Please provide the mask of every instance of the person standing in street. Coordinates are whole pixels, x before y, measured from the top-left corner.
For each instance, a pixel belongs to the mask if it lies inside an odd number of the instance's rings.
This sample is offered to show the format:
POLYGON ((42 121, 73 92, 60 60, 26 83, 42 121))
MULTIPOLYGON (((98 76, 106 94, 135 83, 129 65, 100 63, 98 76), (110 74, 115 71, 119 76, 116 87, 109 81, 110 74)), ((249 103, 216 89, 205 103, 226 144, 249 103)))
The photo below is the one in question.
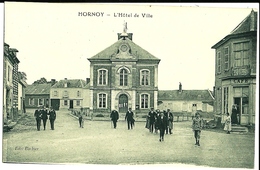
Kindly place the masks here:
POLYGON ((131 108, 130 107, 126 113, 125 118, 126 122, 127 120, 128 130, 130 130, 130 128, 133 129, 134 121, 135 121, 134 118, 134 113, 133 113, 131 108))
POLYGON ((192 129, 194 133, 194 136, 196 141, 195 145, 200 146, 199 140, 200 142, 200 136, 202 128, 202 121, 200 117, 200 115, 197 111, 195 114, 195 116, 192 121, 192 129))
POLYGON ((151 108, 151 109, 148 114, 148 117, 150 121, 149 120, 150 124, 149 123, 150 127, 149 125, 149 130, 152 134, 155 129, 155 125, 156 113, 154 110, 154 108, 151 108))
POLYGON ((232 123, 231 121, 232 124, 237 125, 238 124, 238 120, 237 115, 238 117, 238 111, 236 106, 235 103, 232 107, 231 119, 232 123))
POLYGON ((40 108, 39 108, 35 110, 34 116, 36 120, 36 122, 37 130, 40 131, 41 121, 41 115, 42 117, 41 112, 40 108))
POLYGON ((80 111, 79 110, 77 117, 78 115, 79 124, 80 128, 83 128, 84 127, 84 123, 83 114, 84 116, 83 108, 81 108, 80 111))
POLYGON ((117 122, 119 118, 119 114, 117 110, 112 110, 112 111, 110 115, 111 121, 113 122, 113 126, 115 130, 117 126, 117 122))
POLYGON ((158 108, 156 111, 155 127, 155 132, 157 135, 159 128, 159 123, 160 111, 158 108))
POLYGON ((164 136, 167 125, 167 119, 163 112, 161 112, 160 115, 157 120, 158 126, 160 133, 159 132, 160 136, 159 141, 162 142, 160 141, 164 141, 164 136))
POLYGON ((166 111, 165 115, 167 119, 167 121, 166 134, 170 133, 168 134, 172 134, 173 124, 173 115, 170 111, 170 109, 167 109, 167 113, 166 111))
POLYGON ((230 134, 231 128, 231 118, 228 112, 227 115, 225 122, 224 130, 227 131, 227 134, 230 134))
POLYGON ((46 129, 46 124, 48 117, 47 113, 48 115, 47 111, 48 112, 46 108, 43 106, 43 108, 41 110, 42 118, 44 130, 46 129))
POLYGON ((51 128, 51 130, 54 130, 54 122, 56 118, 56 112, 55 111, 51 106, 49 111, 48 115, 49 113, 49 117, 51 128))

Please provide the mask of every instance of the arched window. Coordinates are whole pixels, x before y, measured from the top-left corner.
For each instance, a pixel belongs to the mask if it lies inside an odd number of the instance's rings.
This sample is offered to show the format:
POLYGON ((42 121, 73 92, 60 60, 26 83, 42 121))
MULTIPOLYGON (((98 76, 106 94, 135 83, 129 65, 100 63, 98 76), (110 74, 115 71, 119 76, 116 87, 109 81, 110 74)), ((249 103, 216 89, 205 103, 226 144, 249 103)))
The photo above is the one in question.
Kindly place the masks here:
POLYGON ((120 70, 120 86, 127 86, 128 82, 128 71, 124 68, 120 70))
POLYGON ((140 79, 141 85, 145 86, 149 85, 150 74, 149 70, 142 70, 141 73, 141 77, 140 75, 141 81, 140 79))
POLYGON ((106 85, 107 83, 107 76, 108 78, 107 74, 108 74, 107 70, 103 69, 99 69, 101 70, 98 70, 98 85, 106 85))
POLYGON ((102 93, 98 94, 98 108, 106 108, 107 106, 107 98, 106 94, 102 93))

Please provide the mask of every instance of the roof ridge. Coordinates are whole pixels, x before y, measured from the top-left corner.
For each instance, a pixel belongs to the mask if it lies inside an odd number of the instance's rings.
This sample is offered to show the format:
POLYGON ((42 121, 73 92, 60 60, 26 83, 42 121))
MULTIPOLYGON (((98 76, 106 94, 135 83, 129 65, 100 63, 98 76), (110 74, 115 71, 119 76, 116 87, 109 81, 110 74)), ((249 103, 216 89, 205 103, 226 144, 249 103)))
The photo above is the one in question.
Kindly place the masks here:
POLYGON ((215 101, 215 98, 212 94, 210 90, 208 88, 208 91, 209 93, 213 100, 214 99, 215 101))
POLYGON ((84 86, 82 80, 83 79, 79 79, 79 80, 81 84, 82 89, 84 86))

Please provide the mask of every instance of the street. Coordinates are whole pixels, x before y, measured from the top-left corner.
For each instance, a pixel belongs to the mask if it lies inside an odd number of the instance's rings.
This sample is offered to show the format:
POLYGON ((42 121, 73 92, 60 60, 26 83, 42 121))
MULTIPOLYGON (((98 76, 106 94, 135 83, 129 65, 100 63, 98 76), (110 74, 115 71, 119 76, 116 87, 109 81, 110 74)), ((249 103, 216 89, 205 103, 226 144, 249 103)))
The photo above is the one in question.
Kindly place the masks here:
POLYGON ((165 135, 165 140, 159 143, 159 134, 151 134, 145 127, 145 122, 136 122, 133 130, 127 130, 127 125, 125 121, 121 119, 118 123, 117 129, 112 128, 111 121, 93 121, 89 120, 85 121, 84 128, 79 128, 78 120, 69 114, 69 111, 57 111, 57 118, 55 122, 55 130, 50 130, 50 124, 48 119, 46 131, 41 125, 41 131, 36 131, 36 123, 33 117, 33 112, 28 112, 26 117, 30 122, 23 124, 18 123, 10 132, 3 133, 3 162, 16 163, 38 163, 51 164, 55 163, 68 164, 74 163, 79 164, 130 165, 172 164, 193 165, 197 166, 221 168, 254 168, 254 140, 255 138, 253 133, 246 133, 242 134, 236 133, 227 134, 221 130, 215 131, 203 130, 201 136, 201 146, 194 146, 195 141, 191 127, 191 121, 175 122, 172 135, 165 135))

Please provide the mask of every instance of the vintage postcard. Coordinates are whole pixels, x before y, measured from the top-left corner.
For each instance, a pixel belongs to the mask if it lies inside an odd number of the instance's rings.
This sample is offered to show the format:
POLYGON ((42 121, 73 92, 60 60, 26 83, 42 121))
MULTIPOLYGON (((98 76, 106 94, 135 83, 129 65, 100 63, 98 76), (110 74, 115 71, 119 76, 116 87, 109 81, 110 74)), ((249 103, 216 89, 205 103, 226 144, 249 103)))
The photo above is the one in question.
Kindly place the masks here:
POLYGON ((258 4, 250 3, 223 4, 187 3, 130 3, 119 4, 113 3, 47 3, 25 2, 5 2, 3 8, 3 70, 2 121, 3 125, 2 146, 2 163, 3 167, 52 168, 52 164, 74 168, 74 166, 93 168, 170 168, 180 169, 187 168, 224 168, 257 169, 258 165, 258 103, 258 45, 259 9, 258 4))

